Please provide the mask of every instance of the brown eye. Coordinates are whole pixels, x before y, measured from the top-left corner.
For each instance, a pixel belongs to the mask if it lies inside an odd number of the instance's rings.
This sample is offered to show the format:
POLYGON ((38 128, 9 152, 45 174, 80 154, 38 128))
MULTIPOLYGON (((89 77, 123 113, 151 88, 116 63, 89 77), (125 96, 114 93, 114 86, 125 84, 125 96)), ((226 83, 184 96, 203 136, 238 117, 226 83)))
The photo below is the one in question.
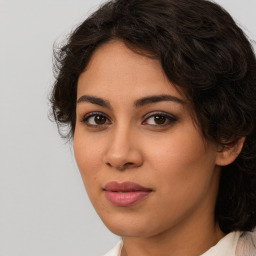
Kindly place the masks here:
POLYGON ((154 117, 154 122, 159 125, 165 124, 166 120, 166 117, 165 116, 157 115, 155 116, 154 117))
POLYGON ((108 124, 110 123, 109 119, 104 115, 102 114, 92 114, 88 115, 82 119, 82 122, 89 126, 95 126, 95 127, 108 124))
POLYGON ((154 114, 148 117, 143 123, 144 125, 159 126, 165 126, 170 125, 178 120, 173 116, 169 114, 165 113, 160 113, 158 114, 154 114))
POLYGON ((97 115, 94 117, 94 122, 99 125, 102 125, 106 123, 107 119, 105 116, 97 115))

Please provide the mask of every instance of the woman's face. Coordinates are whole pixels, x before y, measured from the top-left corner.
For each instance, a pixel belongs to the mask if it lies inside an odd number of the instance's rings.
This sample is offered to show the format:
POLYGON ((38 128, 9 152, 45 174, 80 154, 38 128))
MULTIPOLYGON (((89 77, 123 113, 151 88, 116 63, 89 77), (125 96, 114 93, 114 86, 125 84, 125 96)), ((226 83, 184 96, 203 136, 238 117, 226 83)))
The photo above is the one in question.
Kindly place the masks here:
POLYGON ((218 187, 220 168, 216 165, 217 151, 216 146, 204 140, 201 133, 192 120, 190 106, 185 97, 179 93, 166 77, 158 61, 137 54, 130 50, 121 41, 114 41, 101 46, 93 55, 89 64, 79 78, 77 96, 77 118, 74 137, 74 150, 77 163, 90 199, 98 214, 109 229, 120 236, 148 237, 167 232, 187 228, 196 227, 214 222, 214 209, 218 187))

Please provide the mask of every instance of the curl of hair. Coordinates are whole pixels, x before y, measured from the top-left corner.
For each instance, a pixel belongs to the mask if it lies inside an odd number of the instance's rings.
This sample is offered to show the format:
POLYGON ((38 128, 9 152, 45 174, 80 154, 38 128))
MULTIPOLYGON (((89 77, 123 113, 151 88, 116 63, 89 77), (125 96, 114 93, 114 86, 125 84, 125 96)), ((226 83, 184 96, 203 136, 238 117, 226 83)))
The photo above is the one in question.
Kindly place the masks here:
POLYGON ((55 61, 56 81, 53 88, 51 98, 53 116, 59 127, 66 124, 70 129, 68 134, 64 134, 63 137, 72 138, 75 130, 76 114, 76 88, 79 75, 84 71, 93 53, 99 46, 112 40, 121 40, 131 49, 141 54, 148 52, 150 57, 156 58, 161 62, 163 70, 171 82, 180 87, 192 104, 197 122, 206 138, 221 144, 224 149, 245 135, 246 139, 241 153, 235 161, 222 169, 218 196, 215 211, 215 216, 223 232, 227 233, 235 230, 251 230, 256 224, 256 62, 254 53, 251 45, 241 29, 237 26, 231 16, 217 4, 204 0, 113 0, 104 4, 78 27, 72 33, 67 44, 55 52, 55 61))

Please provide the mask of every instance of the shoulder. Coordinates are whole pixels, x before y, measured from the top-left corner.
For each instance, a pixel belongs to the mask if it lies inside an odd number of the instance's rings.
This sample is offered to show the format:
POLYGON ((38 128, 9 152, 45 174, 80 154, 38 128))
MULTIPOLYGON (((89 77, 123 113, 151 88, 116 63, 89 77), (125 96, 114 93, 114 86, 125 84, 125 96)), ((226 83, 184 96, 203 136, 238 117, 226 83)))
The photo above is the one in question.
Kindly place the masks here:
POLYGON ((236 256, 256 256, 256 228, 250 232, 243 232, 239 238, 236 250, 236 256))

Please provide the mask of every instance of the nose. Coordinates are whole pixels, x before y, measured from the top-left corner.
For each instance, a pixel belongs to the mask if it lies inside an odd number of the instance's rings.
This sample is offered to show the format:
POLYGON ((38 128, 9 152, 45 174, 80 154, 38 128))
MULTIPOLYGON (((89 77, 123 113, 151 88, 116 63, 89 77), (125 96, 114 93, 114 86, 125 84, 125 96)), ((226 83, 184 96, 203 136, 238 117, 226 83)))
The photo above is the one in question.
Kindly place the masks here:
POLYGON ((130 128, 121 127, 117 128, 112 131, 109 138, 109 142, 106 148, 107 148, 105 152, 104 159, 105 164, 112 168, 119 169, 117 170, 122 170, 139 167, 143 164, 143 157, 142 152, 138 144, 138 134, 134 133, 130 128))

